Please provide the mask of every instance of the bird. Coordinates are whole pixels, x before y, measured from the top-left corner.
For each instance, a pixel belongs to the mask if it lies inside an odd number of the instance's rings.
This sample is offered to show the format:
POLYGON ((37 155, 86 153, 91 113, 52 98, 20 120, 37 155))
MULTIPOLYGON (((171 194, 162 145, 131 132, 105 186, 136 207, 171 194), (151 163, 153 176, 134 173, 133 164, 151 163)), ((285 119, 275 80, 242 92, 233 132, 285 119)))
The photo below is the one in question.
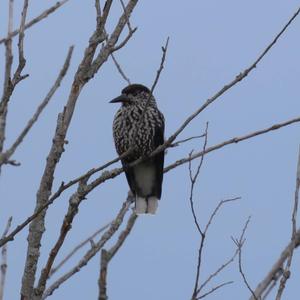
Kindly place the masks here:
POLYGON ((110 101, 110 103, 121 103, 121 106, 115 114, 113 122, 113 136, 116 150, 119 156, 128 151, 130 154, 121 159, 129 187, 134 196, 135 202, 135 210, 136 214, 155 214, 157 210, 162 191, 164 160, 165 151, 161 151, 152 157, 148 157, 156 148, 164 143, 164 135, 165 123, 164 116, 157 107, 156 101, 149 88, 141 84, 130 84, 123 89, 120 96, 110 101), (141 162, 133 166, 128 165, 139 158, 144 158, 141 162))

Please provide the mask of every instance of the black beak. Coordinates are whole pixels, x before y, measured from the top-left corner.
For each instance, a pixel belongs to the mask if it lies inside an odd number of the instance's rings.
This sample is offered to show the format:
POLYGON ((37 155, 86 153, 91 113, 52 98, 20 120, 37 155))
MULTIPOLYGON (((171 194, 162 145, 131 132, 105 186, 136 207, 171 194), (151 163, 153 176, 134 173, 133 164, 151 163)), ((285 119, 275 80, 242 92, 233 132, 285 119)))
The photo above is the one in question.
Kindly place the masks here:
POLYGON ((125 94, 123 94, 119 96, 110 101, 109 103, 116 103, 123 102, 121 103, 127 102, 131 101, 130 100, 125 94))

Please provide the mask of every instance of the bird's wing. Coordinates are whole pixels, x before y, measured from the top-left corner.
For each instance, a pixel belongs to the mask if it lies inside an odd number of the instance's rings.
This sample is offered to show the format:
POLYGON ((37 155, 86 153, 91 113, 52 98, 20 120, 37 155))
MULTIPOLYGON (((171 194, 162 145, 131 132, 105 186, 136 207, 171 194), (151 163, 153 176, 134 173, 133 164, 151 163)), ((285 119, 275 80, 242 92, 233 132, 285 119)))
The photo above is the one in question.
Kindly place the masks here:
POLYGON ((127 180, 129 186, 133 194, 136 195, 136 189, 134 175, 133 168, 128 168, 128 162, 126 162, 123 160, 122 159, 122 163, 127 180))
MULTIPOLYGON (((165 153, 166 152, 162 151, 153 157, 153 162, 154 161, 156 174, 155 195, 159 200, 161 197, 162 185, 163 177, 164 159, 164 155, 165 153)), ((156 148, 164 143, 164 127, 165 127, 163 114, 159 112, 159 115, 161 120, 161 124, 158 123, 155 129, 153 140, 153 144, 154 148, 156 148)))

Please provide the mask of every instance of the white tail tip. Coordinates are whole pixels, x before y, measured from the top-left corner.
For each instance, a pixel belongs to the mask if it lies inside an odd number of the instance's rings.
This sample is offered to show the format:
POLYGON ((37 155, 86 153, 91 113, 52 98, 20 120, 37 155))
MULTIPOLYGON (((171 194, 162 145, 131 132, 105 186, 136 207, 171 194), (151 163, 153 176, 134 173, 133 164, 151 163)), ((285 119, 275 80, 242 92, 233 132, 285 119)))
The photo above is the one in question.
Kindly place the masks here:
POLYGON ((135 210, 136 214, 152 214, 152 215, 156 214, 156 213, 158 206, 158 200, 156 197, 152 196, 147 199, 142 197, 137 196, 136 198, 135 205, 135 210))
POLYGON ((149 197, 148 200, 147 213, 151 214, 155 214, 157 210, 158 206, 158 200, 157 198, 152 196, 153 197, 149 197))
POLYGON ((136 197, 135 206, 135 210, 136 214, 145 214, 147 211, 147 202, 145 198, 141 197, 136 196, 138 197, 136 197))

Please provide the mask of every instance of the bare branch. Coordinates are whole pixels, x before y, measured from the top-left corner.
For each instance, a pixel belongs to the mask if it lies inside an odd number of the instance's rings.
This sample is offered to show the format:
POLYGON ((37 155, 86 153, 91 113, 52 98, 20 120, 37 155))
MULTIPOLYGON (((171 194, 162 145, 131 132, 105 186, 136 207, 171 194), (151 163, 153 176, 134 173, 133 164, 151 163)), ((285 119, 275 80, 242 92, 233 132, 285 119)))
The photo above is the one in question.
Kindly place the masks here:
MULTIPOLYGON (((13 58, 12 49, 12 40, 10 37, 5 43, 5 53, 6 59, 5 66, 4 85, 3 92, 0 105, 0 153, 2 153, 4 145, 6 125, 6 120, 8 108, 8 104, 15 87, 19 82, 27 77, 27 75, 21 75, 22 70, 25 66, 26 61, 24 57, 23 42, 24 44, 24 29, 26 17, 28 6, 28 0, 24 0, 24 1, 19 32, 19 41, 18 45, 19 57, 19 63, 12 79, 11 74, 13 58)), ((13 8, 14 0, 9 0, 9 9, 8 32, 8 37, 11 34, 13 25, 13 8)))
MULTIPOLYGON (((196 172, 194 176, 192 175, 191 164, 189 162, 189 172, 191 184, 190 195, 190 199, 189 197, 194 222, 198 231, 200 235, 200 244, 198 250, 198 256, 196 274, 194 288, 191 300, 200 299, 198 296, 201 289, 205 286, 203 285, 198 289, 200 273, 202 262, 202 255, 204 244, 207 234, 207 232, 213 220, 221 206, 226 203, 234 201, 240 199, 240 197, 220 201, 220 202, 211 215, 205 227, 205 229, 203 232, 200 228, 199 222, 198 222, 194 207, 193 194, 193 189, 200 172, 204 159, 204 155, 203 155, 197 168, 196 172)), ((208 122, 206 125, 205 138, 202 152, 205 152, 206 147, 207 143, 208 127, 208 122)), ((212 289, 211 291, 203 295, 202 298, 206 295, 211 293, 216 289, 212 289)), ((204 283, 206 284, 212 277, 204 283)), ((218 271, 216 275, 220 272, 218 271)), ((235 254, 232 260, 233 261, 235 254)))
POLYGON ((100 21, 99 19, 101 18, 101 13, 100 0, 95 0, 95 5, 96 13, 97 23, 101 22, 100 21))
POLYGON ((245 224, 242 235, 240 238, 241 239, 232 239, 234 242, 236 244, 239 256, 239 271, 241 275, 246 286, 253 296, 255 300, 258 300, 253 290, 248 282, 248 281, 242 267, 242 248, 244 244, 245 240, 244 236, 248 225, 250 221, 251 217, 249 216, 245 224))
MULTIPOLYGON (((62 0, 64 1, 59 1, 54 5, 40 14, 40 15, 31 20, 27 23, 25 24, 24 29, 25 30, 26 30, 37 23, 46 18, 51 14, 54 12, 63 5, 69 1, 70 0, 62 0)), ((19 34, 19 29, 12 31, 7 35, 7 37, 0 39, 0 44, 7 42, 10 39, 14 37, 19 34)))
POLYGON ((99 277, 98 282, 99 291, 98 300, 106 300, 108 299, 107 294, 107 274, 108 262, 109 258, 108 253, 106 249, 102 249, 101 251, 100 266, 100 273, 99 277))
POLYGON ((211 294, 217 290, 225 286, 226 285, 232 284, 233 282, 234 281, 229 281, 218 285, 214 287, 209 291, 204 294, 199 296, 197 299, 198 300, 198 299, 202 299, 211 294))
POLYGON ((62 284, 71 277, 82 269, 90 260, 90 259, 94 257, 105 244, 115 233, 119 228, 123 221, 125 214, 129 210, 130 206, 133 201, 132 195, 129 193, 127 200, 123 203, 122 207, 114 221, 110 225, 108 230, 104 233, 99 241, 93 244, 91 249, 86 252, 86 253, 76 266, 75 266, 69 271, 62 276, 49 287, 45 292, 42 298, 43 299, 49 296, 62 284))
POLYGON ((111 222, 110 222, 96 231, 91 235, 87 238, 81 242, 65 257, 55 266, 52 268, 49 274, 49 278, 61 268, 73 255, 83 247, 90 242, 97 236, 110 226, 111 222))
POLYGON ((125 229, 121 232, 115 245, 108 250, 102 249, 101 256, 101 261, 100 274, 98 282, 99 288, 99 295, 98 299, 100 300, 104 300, 108 299, 107 294, 107 272, 108 266, 111 260, 123 244, 126 239, 130 233, 138 217, 135 213, 136 212, 132 212, 130 217, 129 218, 125 229))
POLYGON ((127 23, 127 24, 129 32, 132 32, 133 31, 132 27, 130 23, 130 19, 128 15, 126 13, 126 7, 123 1, 124 0, 120 0, 120 2, 122 6, 123 10, 125 13, 127 20, 126 19, 127 23))
POLYGON ((180 140, 170 145, 169 148, 174 147, 180 146, 179 145, 192 140, 202 138, 206 136, 205 132, 204 134, 190 137, 182 140, 180 140))
POLYGON ((204 287, 215 277, 223 270, 234 261, 238 253, 237 249, 234 254, 233 254, 231 258, 230 258, 217 269, 216 271, 209 275, 209 276, 200 286, 198 290, 198 295, 204 287))
POLYGON ((133 31, 129 31, 127 35, 124 39, 124 40, 114 47, 112 53, 117 51, 124 47, 136 31, 137 29, 137 28, 136 26, 134 29, 131 30, 133 31))
POLYGON ((164 144, 160 146, 154 151, 154 155, 171 145, 176 138, 187 126, 191 121, 195 118, 211 104, 217 100, 221 96, 230 89, 249 75, 249 73, 253 71, 264 57, 276 43, 277 41, 282 35, 293 21, 297 17, 300 12, 300 7, 293 16, 289 20, 283 28, 275 37, 272 41, 251 65, 238 75, 232 81, 227 84, 216 93, 210 98, 206 100, 204 104, 197 110, 188 117, 183 123, 167 140, 164 144))
MULTIPOLYGON (((202 258, 202 253, 204 245, 205 238, 205 234, 203 232, 200 227, 194 207, 194 202, 193 197, 194 187, 200 172, 204 159, 204 154, 201 158, 198 166, 194 176, 193 177, 192 170, 192 165, 190 160, 189 165, 189 175, 191 184, 189 200, 193 218, 196 228, 198 231, 200 235, 200 244, 198 250, 198 255, 196 272, 195 281, 192 297, 192 300, 196 299, 198 294, 197 292, 198 288, 200 273, 202 258)), ((208 122, 206 123, 205 138, 202 151, 205 151, 207 143, 208 135, 208 122)), ((190 155, 191 157, 192 153, 191 151, 190 155)))
MULTIPOLYGON (((0 107, 0 154, 3 150, 5 137, 6 122, 7 112, 7 108, 9 100, 13 91, 13 88, 11 80, 11 74, 13 58, 12 47, 12 40, 8 39, 5 44, 5 67, 4 80, 3 93, 1 98, 0 107)), ((8 35, 11 33, 13 25, 13 12, 14 0, 9 0, 9 8, 8 31, 8 35)))
POLYGON ((126 18, 126 22, 128 29, 128 33, 124 40, 120 43, 118 44, 120 45, 115 46, 113 51, 116 51, 120 49, 125 45, 135 32, 137 29, 137 27, 133 28, 132 27, 130 23, 130 17, 127 13, 126 11, 126 7, 123 1, 121 0, 120 1, 120 2, 122 6, 124 13, 124 14, 126 18))
POLYGON ((297 221, 298 204, 299 200, 300 177, 300 148, 299 146, 298 159, 297 165, 296 184, 294 200, 294 205, 292 215, 292 228, 291 241, 292 247, 290 248, 290 252, 287 258, 287 262, 285 267, 283 271, 278 290, 276 297, 276 300, 280 300, 282 296, 286 283, 290 276, 290 269, 291 267, 294 250, 296 246, 297 221))
POLYGON ((234 197, 236 198, 224 199, 226 200, 221 200, 217 206, 214 210, 210 217, 208 222, 207 223, 204 231, 204 235, 206 235, 209 228, 218 211, 219 211, 223 204, 226 204, 230 202, 236 201, 241 199, 241 197, 234 197))
MULTIPOLYGON (((300 229, 298 229, 295 236, 295 243, 296 241, 295 247, 294 246, 294 242, 290 241, 290 242, 284 249, 281 253, 279 257, 263 280, 259 283, 254 291, 255 294, 258 298, 263 296, 263 295, 274 282, 276 283, 278 279, 282 274, 284 269, 284 264, 290 255, 292 248, 297 248, 298 247, 300 246, 300 229)), ((252 296, 249 300, 254 300, 256 299, 252 296)))
MULTIPOLYGON (((5 284, 6 273, 7 269, 7 245, 6 245, 2 248, 1 252, 2 260, 1 258, 0 273, 0 300, 3 300, 5 284)), ((12 221, 12 217, 11 216, 8 220, 7 224, 4 231, 2 235, 2 238, 6 235, 9 230, 12 221)))
POLYGON ((201 233, 201 237, 200 246, 198 252, 198 258, 197 271, 196 280, 198 280, 195 284, 194 291, 193 290, 192 300, 197 299, 199 294, 204 287, 209 283, 211 279, 217 275, 232 262, 233 262, 237 254, 237 250, 234 254, 227 262, 222 265, 212 274, 205 280, 203 284, 201 284, 199 288, 198 288, 200 271, 202 258, 202 253, 204 245, 208 230, 214 218, 221 207, 224 204, 235 201, 240 199, 240 197, 236 197, 236 198, 227 199, 225 200, 221 200, 210 216, 210 217, 205 227, 205 231, 201 233))
MULTIPOLYGON (((205 152, 201 151, 202 152, 197 152, 186 158, 181 158, 183 159, 178 160, 165 168, 164 171, 165 173, 183 164, 187 163, 191 160, 195 159, 202 156, 203 155, 214 151, 222 148, 225 146, 232 144, 236 144, 242 141, 244 141, 263 134, 288 126, 295 123, 299 123, 300 121, 300 117, 299 117, 280 123, 278 123, 264 129, 249 133, 243 136, 237 137, 235 137, 215 145, 207 148, 205 152)), ((157 149, 152 153, 156 153, 157 149)))
MULTIPOLYGON (((20 224, 6 237, 0 240, 0 247, 1 247, 8 242, 13 240, 16 235, 36 218, 57 199, 58 199, 62 192, 74 185, 84 178, 89 177, 98 172, 103 170, 128 155, 129 151, 99 167, 91 169, 86 173, 70 181, 66 185, 63 181, 62 183, 57 191, 50 197, 48 201, 37 210, 29 217, 25 221, 20 224)), ((256 131, 240 137, 235 137, 213 146, 207 148, 204 153, 202 151, 194 154, 189 158, 184 158, 177 161, 168 166, 164 170, 164 174, 172 170, 178 166, 188 162, 203 155, 220 149, 228 145, 233 144, 247 140, 256 136, 264 134, 274 130, 277 130, 283 127, 291 125, 291 124, 300 122, 300 118, 296 118, 285 122, 272 125, 272 126, 262 130, 256 131)), ((116 168, 109 171, 104 171, 101 175, 88 185, 89 192, 97 186, 101 184, 107 180, 112 179, 119 175, 123 172, 123 168, 116 168)), ((129 165, 128 167, 134 166, 142 161, 142 159, 139 159, 129 165)), ((153 153, 157 151, 155 150, 153 153)))
POLYGON ((22 143, 23 140, 34 124, 38 119, 40 115, 49 102, 56 91, 59 87, 63 79, 66 74, 69 67, 74 47, 73 46, 69 48, 68 53, 63 66, 55 82, 42 102, 38 107, 32 118, 29 120, 26 126, 13 144, 5 153, 1 154, 0 155, 0 166, 1 164, 9 162, 9 158, 13 155, 18 146, 22 143))
POLYGON ((25 35, 24 32, 25 28, 25 24, 27 13, 29 0, 24 0, 23 10, 22 10, 20 26, 19 31, 18 51, 19 59, 19 63, 12 80, 12 85, 15 86, 22 80, 26 78, 29 75, 21 75, 26 63, 26 60, 24 56, 24 39, 25 35))
POLYGON ((51 250, 46 264, 44 268, 42 269, 38 284, 34 291, 35 296, 39 298, 41 297, 46 287, 46 282, 49 277, 49 274, 52 267, 55 259, 59 251, 62 246, 65 239, 72 226, 72 223, 78 211, 80 203, 85 199, 85 192, 84 192, 88 178, 84 179, 78 184, 77 192, 70 197, 68 210, 65 216, 60 230, 60 234, 55 244, 51 250))
MULTIPOLYGON (((74 78, 67 103, 63 112, 59 114, 56 130, 51 148, 48 155, 46 164, 37 195, 35 212, 47 204, 51 193, 55 170, 64 150, 65 138, 72 119, 76 104, 80 94, 83 88, 90 79, 97 73, 100 68, 107 60, 118 40, 126 24, 126 18, 125 13, 122 14, 107 44, 103 46, 95 59, 94 56, 98 45, 105 40, 104 28, 112 0, 107 0, 103 11, 103 15, 99 24, 97 23, 96 28, 90 39, 82 60, 78 67, 77 71, 74 78)), ((44 231, 45 217, 47 211, 46 208, 31 222, 29 230, 27 253, 25 268, 22 280, 22 287, 21 294, 24 299, 31 299, 33 295, 33 288, 40 251, 41 239, 44 231)), ((129 0, 126 9, 126 14, 128 18, 139 0, 129 0)))
MULTIPOLYGON (((195 224, 198 231, 201 235, 203 241, 204 236, 202 235, 204 235, 202 231, 198 222, 194 207, 193 195, 194 187, 200 172, 204 159, 204 155, 203 155, 197 168, 196 172, 194 176, 192 175, 192 171, 191 160, 189 163, 189 174, 191 183, 190 194, 189 200, 193 217, 194 221, 195 224)), ((205 152, 207 144, 208 132, 208 122, 206 123, 205 138, 202 151, 203 152, 205 152)), ((198 290, 197 289, 196 285, 194 291, 198 290)), ((193 155, 192 154, 192 152, 191 152, 189 156, 193 155)), ((197 284, 198 282, 198 277, 196 282, 197 284)))
MULTIPOLYGON (((99 43, 99 33, 100 35, 100 42, 104 41, 106 37, 105 29, 105 24, 112 0, 107 0, 104 7, 103 12, 101 19, 100 25, 97 25, 97 30, 94 34, 90 41, 90 48, 86 50, 86 55, 84 61, 84 65, 89 64, 89 70, 85 69, 85 72, 81 78, 85 83, 94 76, 99 69, 108 58, 110 54, 120 48, 119 45, 116 49, 116 44, 124 28, 127 23, 126 19, 130 16, 138 1, 139 0, 130 0, 127 5, 125 10, 120 18, 118 23, 115 28, 113 32, 110 36, 108 40, 94 60, 93 59, 96 49, 99 43)), ((126 39, 126 43, 127 41, 130 39, 126 39)))
POLYGON ((163 70, 165 61, 168 48, 169 41, 169 37, 168 37, 164 46, 161 48, 162 50, 163 55, 162 56, 160 65, 158 70, 157 71, 156 76, 151 88, 151 94, 153 94, 153 92, 159 80, 162 70, 163 70))
POLYGON ((122 69, 120 65, 116 59, 113 53, 111 53, 111 57, 118 71, 122 77, 128 84, 129 85, 131 84, 130 80, 126 75, 122 69))

